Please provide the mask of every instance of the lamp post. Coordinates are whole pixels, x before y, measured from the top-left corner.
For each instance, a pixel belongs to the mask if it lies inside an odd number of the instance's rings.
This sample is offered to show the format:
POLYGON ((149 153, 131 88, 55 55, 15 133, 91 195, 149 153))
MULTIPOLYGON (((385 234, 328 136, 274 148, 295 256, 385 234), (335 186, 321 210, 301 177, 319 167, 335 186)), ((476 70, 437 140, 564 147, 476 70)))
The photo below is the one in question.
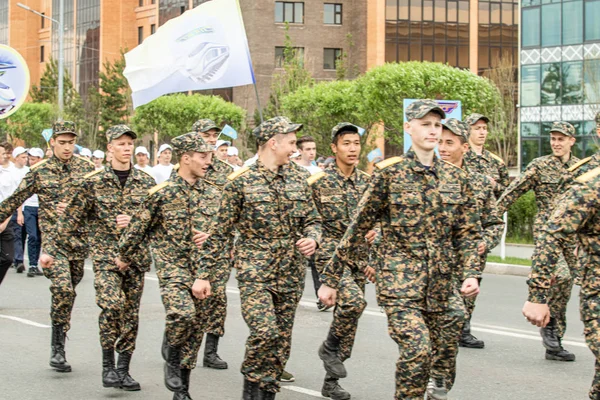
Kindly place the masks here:
POLYGON ((30 8, 30 7, 21 3, 17 3, 18 6, 39 16, 58 24, 58 40, 59 44, 58 73, 58 98, 59 116, 59 120, 62 120, 64 108, 64 0, 59 0, 59 19, 58 21, 39 12, 30 8))

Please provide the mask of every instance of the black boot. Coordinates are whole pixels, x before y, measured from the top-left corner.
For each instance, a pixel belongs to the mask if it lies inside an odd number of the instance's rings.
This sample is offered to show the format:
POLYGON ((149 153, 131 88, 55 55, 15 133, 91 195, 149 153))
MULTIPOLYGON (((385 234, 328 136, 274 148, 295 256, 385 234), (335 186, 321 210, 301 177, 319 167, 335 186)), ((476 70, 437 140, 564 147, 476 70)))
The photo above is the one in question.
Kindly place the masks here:
POLYGON ((340 386, 337 378, 333 378, 328 373, 325 378, 321 393, 323 397, 330 398, 334 400, 347 400, 351 399, 351 394, 340 386))
POLYGON ((163 339, 161 347, 161 354, 164 361, 167 361, 168 357, 168 345, 166 335, 166 331, 163 336, 163 339))
POLYGON ((209 333, 206 336, 205 350, 203 360, 203 366, 208 368, 219 369, 228 369, 228 364, 220 358, 217 353, 219 338, 219 336, 209 333))
POLYGON ((259 383, 257 382, 251 382, 245 379, 244 382, 243 389, 243 393, 242 400, 258 400, 259 383))
POLYGON ((120 380, 115 370, 114 349, 102 349, 102 379, 103 387, 113 387, 120 388, 120 380))
POLYGON ((483 341, 478 339, 473 335, 471 334, 470 329, 470 322, 468 319, 464 324, 459 341, 459 346, 469 348, 483 349, 485 345, 483 341))
POLYGON ((325 370, 332 377, 339 378, 343 378, 347 376, 347 372, 343 363, 338 355, 340 343, 340 340, 330 331, 326 340, 323 342, 318 351, 318 355, 323 362, 325 370))
POLYGON ((189 394, 189 390, 190 378, 191 370, 189 369, 182 368, 181 371, 182 390, 174 393, 173 400, 193 400, 189 394))
POLYGON ((65 352, 65 337, 66 339, 65 326, 63 325, 52 325, 51 349, 51 353, 50 366, 54 368, 59 372, 71 372, 71 365, 67 362, 65 352))
POLYGON ((558 335, 558 328, 556 319, 551 317, 549 322, 546 327, 540 329, 540 333, 543 340, 543 346, 548 350, 552 352, 558 352, 562 349, 558 335))
POLYGON ((568 362, 575 361, 576 357, 575 354, 572 353, 563 348, 561 343, 561 339, 558 337, 559 349, 557 350, 546 350, 545 358, 548 360, 559 361, 566 361, 568 362))
POLYGON ((137 391, 141 390, 140 384, 131 377, 129 373, 130 363, 132 355, 131 353, 124 353, 119 354, 116 371, 120 381, 120 388, 126 391, 137 391))
POLYGON ((173 392, 177 392, 182 390, 181 367, 180 369, 181 359, 181 349, 182 348, 168 345, 167 348, 167 360, 164 366, 164 379, 165 385, 167 389, 173 392))
POLYGON ((260 400, 274 400, 276 395, 276 392, 272 392, 261 390, 259 388, 259 391, 257 399, 260 400))

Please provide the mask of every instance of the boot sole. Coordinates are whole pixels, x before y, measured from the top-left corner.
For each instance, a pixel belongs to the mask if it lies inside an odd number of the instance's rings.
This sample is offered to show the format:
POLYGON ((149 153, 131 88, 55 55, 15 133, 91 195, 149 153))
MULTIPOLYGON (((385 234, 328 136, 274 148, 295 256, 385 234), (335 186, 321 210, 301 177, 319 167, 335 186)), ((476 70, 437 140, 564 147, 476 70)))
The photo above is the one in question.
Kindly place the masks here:
POLYGON ((211 364, 203 363, 203 367, 206 368, 222 370, 228 369, 228 365, 223 366, 219 366, 214 364, 211 364))
POLYGON ((485 345, 471 345, 459 342, 459 346, 462 347, 466 348, 479 349, 484 349, 485 347, 485 345))
POLYGON ((323 361, 324 368, 329 375, 334 378, 340 379, 348 377, 347 376, 347 370, 346 372, 345 367, 342 362, 343 373, 342 374, 338 374, 334 372, 329 368, 328 368, 327 364, 324 360, 322 353, 323 348, 323 344, 319 347, 318 354, 319 358, 323 361))
POLYGON ((575 357, 567 359, 568 358, 564 358, 550 355, 546 355, 545 358, 547 360, 556 361, 569 362, 573 362, 576 360, 575 357))
POLYGON ((113 383, 104 383, 103 381, 103 387, 106 388, 121 388, 121 386, 119 382, 113 383))
POLYGON ((72 370, 71 366, 66 367, 64 366, 63 365, 50 363, 49 365, 58 372, 65 373, 72 372, 72 370))
POLYGON ((330 398, 334 400, 349 400, 351 399, 351 395, 349 394, 346 396, 336 397, 332 397, 332 395, 330 393, 326 392, 321 392, 321 394, 323 397, 330 398))
POLYGON ((137 385, 139 386, 129 387, 120 386, 119 388, 125 391, 139 391, 141 390, 141 386, 137 385))

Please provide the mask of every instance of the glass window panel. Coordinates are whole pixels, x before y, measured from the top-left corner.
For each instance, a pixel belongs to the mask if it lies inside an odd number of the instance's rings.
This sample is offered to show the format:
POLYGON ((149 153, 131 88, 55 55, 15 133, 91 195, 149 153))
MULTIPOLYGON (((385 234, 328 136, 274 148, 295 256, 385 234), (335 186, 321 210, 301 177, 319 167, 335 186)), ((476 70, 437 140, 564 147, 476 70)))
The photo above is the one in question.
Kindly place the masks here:
POLYGON ((460 1, 459 4, 459 15, 458 21, 461 23, 468 23, 469 21, 469 2, 467 1, 460 1))
POLYGON ((423 21, 433 21, 433 0, 424 0, 423 3, 423 21))
MULTIPOLYGON (((386 19, 389 20, 396 20, 398 17, 398 0, 386 0, 386 19)), ((324 4, 324 11, 325 13, 330 12, 333 13, 333 6, 330 11, 328 10, 328 6, 332 6, 333 5, 328 4, 324 4)))
POLYGON ((410 38, 414 41, 420 41, 421 37, 421 22, 417 22, 413 21, 410 24, 410 38))
POLYGON ((398 47, 398 61, 401 62, 405 61, 409 61, 409 48, 408 44, 399 44, 398 47))
POLYGON ((435 27, 434 40, 437 43, 445 43, 445 42, 450 39, 447 37, 446 30, 446 24, 442 23, 435 23, 435 27))
POLYGON ((560 63, 551 63, 547 64, 543 64, 542 67, 541 94, 541 105, 556 105, 560 104, 561 98, 561 86, 560 67, 560 63))
POLYGON ((521 126, 521 130, 522 136, 532 137, 536 137, 540 136, 540 124, 538 123, 522 123, 521 126))
POLYGON ((335 24, 341 25, 342 23, 342 5, 340 4, 336 4, 335 7, 335 24))
POLYGON ((562 63, 562 71, 561 75, 562 79, 562 104, 583 104, 583 92, 582 88, 583 72, 583 65, 581 61, 576 61, 574 62, 566 62, 562 63))
POLYGON ((597 130, 596 123, 593 121, 585 121, 583 129, 583 135, 596 137, 597 130))
POLYGON ((522 7, 526 7, 540 5, 540 0, 522 0, 522 7))
MULTIPOLYGON (((585 154, 581 157, 589 157, 591 156, 600 150, 599 142, 597 136, 595 136, 584 139, 585 143, 585 154)), ((591 123, 594 124, 594 136, 595 134, 595 123, 591 123)), ((586 125, 587 127, 587 123, 586 121, 586 125)))
POLYGON ((600 21, 600 0, 595 0, 593 1, 586 1, 585 6, 585 41, 594 40, 600 40, 600 23, 597 22, 600 21))
POLYGON ((539 139, 531 139, 529 140, 522 140, 521 145, 521 168, 523 172, 528 164, 534 159, 540 156, 540 148, 539 139))
POLYGON ((563 12, 562 16, 563 22, 562 41, 563 45, 578 44, 583 42, 583 6, 582 1, 573 1, 563 4, 563 12))
POLYGON ((449 45, 448 47, 447 45, 447 61, 449 65, 453 66, 457 66, 457 48, 458 47, 449 45))
POLYGON ((584 60, 584 102, 588 104, 593 103, 600 103, 600 60, 584 60))
POLYGON ((450 22, 457 22, 458 20, 458 5, 456 1, 448 1, 447 6, 447 21, 450 22))
POLYGON ((429 42, 429 43, 433 42, 433 34, 434 26, 432 22, 423 22, 422 24, 423 28, 422 33, 422 38, 423 42, 429 42))
POLYGON ((479 46, 478 53, 478 66, 479 70, 485 69, 489 68, 489 47, 485 46, 479 46))
POLYGON ((458 36, 458 28, 457 24, 449 23, 447 24, 446 25, 446 34, 449 42, 452 41, 456 41, 458 36))
POLYGON ((421 21, 422 19, 422 0, 411 0, 410 5, 410 19, 413 21, 421 21))
POLYGON ((501 23, 501 5, 498 3, 491 3, 490 6, 490 23, 494 24, 498 24, 501 23))
POLYGON ((551 4, 542 6, 542 19, 545 29, 542 30, 542 46, 557 46, 561 44, 561 4, 551 4))
POLYGON ((399 4, 398 11, 399 19, 406 20, 410 19, 409 18, 409 0, 399 0, 399 4))
POLYGON ((327 70, 334 70, 336 67, 336 62, 339 57, 341 54, 341 49, 326 48, 325 50, 324 48, 324 61, 323 68, 327 70))
POLYGON ((540 65, 529 65, 521 67, 521 106, 540 106, 540 84, 541 78, 540 65))
POLYGON ((398 47, 397 49, 398 44, 395 42, 386 41, 385 52, 385 62, 397 62, 398 60, 397 53, 398 47))
POLYGON ((458 28, 459 30, 459 41, 463 43, 468 43, 469 39, 469 25, 467 24, 459 24, 458 28))
POLYGON ((284 3, 284 22, 293 22, 293 18, 294 4, 292 3, 284 3))
POLYGON ((482 24, 488 24, 489 22, 489 6, 490 6, 488 2, 479 2, 479 23, 482 24))
POLYGON ((469 68, 469 46, 460 46, 459 48, 458 67, 463 68, 469 68))
MULTIPOLYGON (((334 4, 324 4, 324 24, 333 24, 335 20, 334 15, 334 4)), ((386 19, 391 20, 396 20, 396 13, 397 9, 394 9, 394 13, 390 12, 389 7, 386 6, 386 19)), ((388 0, 386 4, 390 2, 390 0, 388 0)), ((395 4, 395 0, 391 0, 394 2, 395 4)))
POLYGON ((446 22, 446 0, 435 0, 435 21, 438 22, 446 22))
POLYGON ((295 3, 294 22, 297 23, 302 24, 304 21, 304 3, 295 3))
POLYGON ((539 46, 540 44, 540 8, 534 8, 532 9, 524 9, 522 15, 523 23, 521 24, 522 30, 521 34, 522 36, 522 47, 539 46))
POLYGON ((397 22, 395 21, 386 21, 385 29, 386 33, 386 39, 395 39, 397 35, 397 22))
POLYGON ((490 31, 489 35, 490 39, 490 43, 495 44, 501 44, 502 39, 501 34, 501 25, 491 25, 490 27, 490 31))
POLYGON ((434 61, 436 62, 445 63, 446 61, 446 47, 443 45, 435 45, 434 50, 434 61))
POLYGON ((410 44, 410 54, 409 56, 411 61, 420 61, 422 60, 421 53, 421 45, 418 43, 414 43, 410 44))
POLYGON ((423 61, 433 61, 433 46, 429 45, 424 45, 423 48, 423 61))
POLYGON ((502 43, 505 47, 507 44, 508 46, 517 45, 516 41, 513 35, 516 26, 511 26, 503 25, 501 28, 501 33, 502 43))
POLYGON ((409 35, 409 22, 407 21, 399 21, 397 25, 398 25, 398 40, 401 41, 408 41, 409 35))
POLYGON ((491 68, 495 68, 499 63, 501 52, 501 48, 499 47, 491 47, 490 50, 490 66, 491 68))
POLYGON ((513 4, 507 3, 503 3, 502 6, 502 24, 508 25, 512 25, 513 23, 513 4))

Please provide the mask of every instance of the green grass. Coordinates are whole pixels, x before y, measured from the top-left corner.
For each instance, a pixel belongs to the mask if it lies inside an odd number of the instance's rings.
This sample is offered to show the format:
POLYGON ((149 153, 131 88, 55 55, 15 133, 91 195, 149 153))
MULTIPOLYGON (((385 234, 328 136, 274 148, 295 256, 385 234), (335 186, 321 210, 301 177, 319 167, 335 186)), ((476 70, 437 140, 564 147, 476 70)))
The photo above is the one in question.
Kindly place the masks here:
POLYGON ((487 260, 489 262, 518 265, 531 266, 531 261, 530 259, 526 259, 515 257, 507 257, 503 260, 498 256, 492 255, 488 255, 487 260))
POLYGON ((506 239, 506 243, 509 244, 526 244, 533 245, 533 239, 531 238, 525 238, 518 236, 507 236, 506 239))

